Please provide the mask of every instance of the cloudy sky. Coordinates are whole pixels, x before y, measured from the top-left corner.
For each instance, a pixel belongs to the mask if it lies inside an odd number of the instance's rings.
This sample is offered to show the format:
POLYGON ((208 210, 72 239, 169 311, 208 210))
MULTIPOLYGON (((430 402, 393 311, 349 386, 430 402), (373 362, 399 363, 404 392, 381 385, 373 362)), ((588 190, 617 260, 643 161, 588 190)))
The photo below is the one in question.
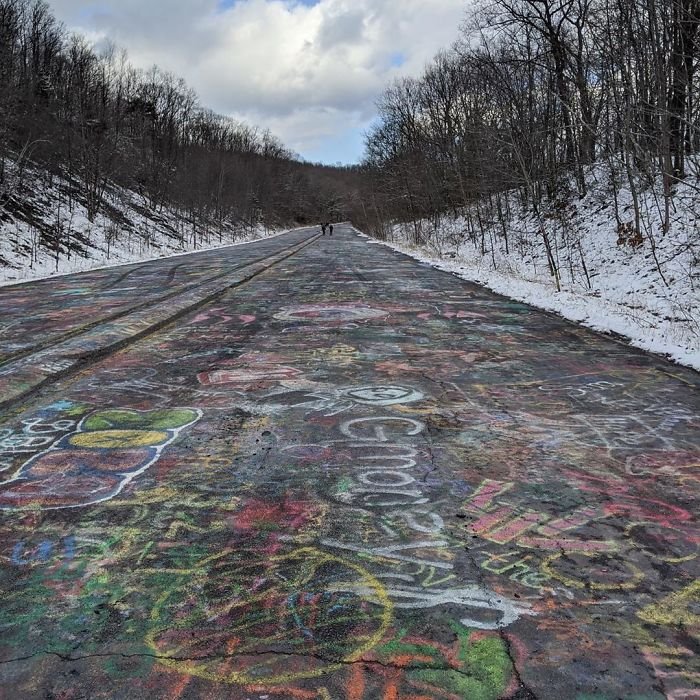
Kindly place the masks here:
POLYGON ((127 51, 132 62, 143 67, 157 65, 185 78, 195 88, 206 106, 271 130, 308 161, 355 163, 362 155, 363 133, 373 118, 375 100, 389 80, 398 75, 417 74, 438 50, 456 40, 466 0, 97 0, 50 0, 51 7, 68 28, 84 33, 96 42, 107 36, 127 51))

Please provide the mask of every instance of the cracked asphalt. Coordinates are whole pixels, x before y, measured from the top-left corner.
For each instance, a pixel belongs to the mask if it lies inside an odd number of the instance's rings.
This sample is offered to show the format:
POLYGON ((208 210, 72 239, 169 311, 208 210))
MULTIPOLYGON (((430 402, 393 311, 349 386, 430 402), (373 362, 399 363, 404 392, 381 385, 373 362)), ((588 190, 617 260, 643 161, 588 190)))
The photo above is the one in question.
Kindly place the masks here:
POLYGON ((696 373, 430 268, 339 226, 332 238, 309 228, 259 243, 0 290, 0 472, 0 699, 433 700, 689 700, 700 697, 700 585, 698 581, 699 381, 696 373))

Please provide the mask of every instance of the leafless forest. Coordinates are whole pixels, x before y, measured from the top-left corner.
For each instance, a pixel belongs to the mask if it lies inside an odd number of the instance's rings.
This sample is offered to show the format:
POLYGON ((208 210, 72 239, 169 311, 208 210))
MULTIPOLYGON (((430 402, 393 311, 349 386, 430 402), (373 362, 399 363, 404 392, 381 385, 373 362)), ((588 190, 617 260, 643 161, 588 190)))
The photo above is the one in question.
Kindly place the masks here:
MULTIPOLYGON (((366 212, 379 233, 394 219, 417 221, 467 207, 472 228, 483 230, 482 217, 505 222, 512 199, 502 195, 507 191, 518 192, 521 205, 536 212, 586 195, 592 178, 603 179, 613 205, 621 241, 641 246, 645 233, 640 196, 653 190, 662 224, 656 236, 666 234, 674 206, 674 190, 680 182, 696 186, 700 107, 698 76, 700 4, 697 0, 482 0, 469 11, 457 45, 437 56, 421 77, 404 79, 387 88, 379 103, 381 119, 367 139, 368 176, 372 181, 366 212), (632 212, 622 212, 617 201, 621 188, 632 194, 632 212)), ((554 245, 543 232, 545 246, 554 245)), ((422 231, 416 226, 417 243, 422 231)))
MULTIPOLYGON (((696 188, 700 134, 697 64, 700 51, 700 0, 483 0, 467 6, 459 42, 436 57, 419 78, 405 78, 388 87, 378 102, 380 119, 368 134, 365 161, 355 168, 338 168, 302 162, 271 134, 206 110, 183 80, 156 68, 146 72, 133 67, 118 48, 97 51, 83 37, 68 35, 43 0, 0 0, 0 203, 6 214, 31 217, 23 207, 22 168, 29 163, 44 167, 47 179, 59 176, 72 184, 65 204, 80 200, 91 218, 108 207, 105 194, 114 185, 140 193, 144 208, 156 212, 166 206, 189 221, 215 225, 283 226, 349 218, 380 237, 397 221, 414 221, 415 243, 423 238, 420 221, 454 213, 468 216, 468 234, 477 239, 496 222, 503 222, 501 247, 509 248, 508 227, 515 192, 521 206, 542 217, 586 194, 593 180, 607 188, 621 242, 636 247, 667 232, 674 210, 674 193, 680 182, 696 188), (644 225, 650 192, 662 223, 657 232, 644 225), (618 193, 631 194, 632 210, 619 206, 618 193)), ((542 225, 539 243, 546 249, 555 274, 557 243, 542 225)), ((61 231, 42 231, 37 244, 61 249, 61 231)))
MULTIPOLYGON (((347 215, 340 200, 353 171, 303 163, 270 133, 216 114, 200 105, 197 95, 180 79, 157 68, 144 72, 133 67, 119 48, 97 51, 83 37, 70 35, 55 19, 48 4, 40 0, 0 0, 0 204, 8 215, 32 218, 25 205, 29 194, 23 189, 22 172, 30 163, 43 169, 48 182, 59 176, 72 184, 66 194, 66 208, 78 200, 87 210, 90 220, 109 206, 105 194, 115 185, 140 193, 144 208, 156 213, 165 206, 191 222, 200 221, 210 227, 218 225, 283 226, 319 221, 322 217, 347 215)), ((42 231, 37 244, 50 248, 65 248, 60 231, 42 231)))

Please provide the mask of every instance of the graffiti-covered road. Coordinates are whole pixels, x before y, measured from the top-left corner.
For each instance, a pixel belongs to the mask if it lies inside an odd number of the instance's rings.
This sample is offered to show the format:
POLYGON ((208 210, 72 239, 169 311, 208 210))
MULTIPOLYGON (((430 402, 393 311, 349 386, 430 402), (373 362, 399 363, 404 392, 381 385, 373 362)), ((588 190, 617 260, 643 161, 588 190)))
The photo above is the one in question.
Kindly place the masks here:
POLYGON ((0 378, 11 394, 0 415, 0 700, 217 700, 651 700, 700 698, 700 583, 698 579, 700 440, 698 375, 427 267, 338 226, 335 236, 316 238, 310 229, 234 252, 221 251, 69 278, 0 294, 0 378))

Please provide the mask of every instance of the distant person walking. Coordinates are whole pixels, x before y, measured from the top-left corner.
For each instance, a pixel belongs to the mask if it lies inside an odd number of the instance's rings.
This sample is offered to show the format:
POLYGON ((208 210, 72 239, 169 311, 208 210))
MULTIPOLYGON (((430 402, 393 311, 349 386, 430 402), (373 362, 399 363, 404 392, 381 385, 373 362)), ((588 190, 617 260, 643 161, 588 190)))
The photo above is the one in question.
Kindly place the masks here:
POLYGON ((326 230, 327 226, 324 222, 321 227, 322 229, 322 235, 325 236, 326 234, 326 230))
POLYGON ((333 224, 329 224, 329 230, 331 237, 333 234, 334 227, 333 224))

